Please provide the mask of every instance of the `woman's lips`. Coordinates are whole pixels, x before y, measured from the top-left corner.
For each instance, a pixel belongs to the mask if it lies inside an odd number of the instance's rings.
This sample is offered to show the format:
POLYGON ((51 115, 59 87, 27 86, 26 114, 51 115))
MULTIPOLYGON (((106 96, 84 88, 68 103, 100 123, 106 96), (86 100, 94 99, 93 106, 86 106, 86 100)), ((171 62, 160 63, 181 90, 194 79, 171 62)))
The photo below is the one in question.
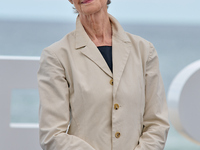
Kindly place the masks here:
POLYGON ((92 2, 94 0, 85 0, 80 3, 82 4, 86 4, 92 2))

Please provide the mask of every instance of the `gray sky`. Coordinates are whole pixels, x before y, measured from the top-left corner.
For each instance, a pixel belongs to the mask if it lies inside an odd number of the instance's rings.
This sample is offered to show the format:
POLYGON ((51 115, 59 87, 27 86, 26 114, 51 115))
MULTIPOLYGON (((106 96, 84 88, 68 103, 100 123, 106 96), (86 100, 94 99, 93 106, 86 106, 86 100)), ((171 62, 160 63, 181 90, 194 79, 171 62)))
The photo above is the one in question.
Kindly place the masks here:
MULTIPOLYGON (((113 0, 109 8, 109 12, 114 16, 121 22, 141 23, 162 24, 191 24, 200 25, 200 0, 113 0)), ((34 20, 57 21, 70 21, 74 22, 76 18, 76 14, 73 13, 72 6, 67 0, 0 0, 0 19, 9 19, 30 20, 34 20)))

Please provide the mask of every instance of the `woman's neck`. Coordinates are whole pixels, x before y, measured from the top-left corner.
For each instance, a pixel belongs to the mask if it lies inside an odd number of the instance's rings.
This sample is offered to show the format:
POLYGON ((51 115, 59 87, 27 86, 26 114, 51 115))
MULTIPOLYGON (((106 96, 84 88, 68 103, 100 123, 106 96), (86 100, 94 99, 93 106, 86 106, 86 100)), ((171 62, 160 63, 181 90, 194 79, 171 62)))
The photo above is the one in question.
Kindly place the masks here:
POLYGON ((86 32, 90 38, 94 43, 97 46, 102 46, 106 45, 108 46, 112 46, 112 30, 111 25, 107 11, 107 10, 105 11, 100 11, 97 13, 89 15, 86 15, 80 14, 80 20, 86 32))

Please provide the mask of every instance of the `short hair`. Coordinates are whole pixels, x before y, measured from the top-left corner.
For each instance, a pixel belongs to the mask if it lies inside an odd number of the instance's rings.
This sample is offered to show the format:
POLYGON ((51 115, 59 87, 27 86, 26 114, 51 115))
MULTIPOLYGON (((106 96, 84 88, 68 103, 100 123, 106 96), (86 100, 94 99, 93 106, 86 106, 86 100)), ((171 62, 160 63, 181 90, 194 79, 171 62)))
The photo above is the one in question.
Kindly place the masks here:
MULTIPOLYGON (((111 0, 107 0, 107 8, 108 6, 111 2, 111 0)), ((78 12, 74 6, 73 8, 75 13, 79 13, 78 12)))

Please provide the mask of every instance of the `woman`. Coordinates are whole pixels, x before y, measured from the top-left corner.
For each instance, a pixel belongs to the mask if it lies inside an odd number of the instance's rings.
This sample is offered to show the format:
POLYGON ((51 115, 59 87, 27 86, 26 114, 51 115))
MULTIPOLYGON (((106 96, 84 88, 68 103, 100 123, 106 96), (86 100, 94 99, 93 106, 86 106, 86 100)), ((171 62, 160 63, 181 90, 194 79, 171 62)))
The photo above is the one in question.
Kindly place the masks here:
POLYGON ((106 0, 70 0, 78 12, 76 26, 76 30, 68 34, 64 38, 43 50, 41 57, 40 66, 38 77, 40 97, 40 139, 41 145, 44 150, 163 150, 165 144, 169 127, 167 107, 163 84, 160 74, 157 54, 155 49, 151 43, 137 36, 125 32, 116 19, 107 13, 107 5, 111 2, 106 0))

